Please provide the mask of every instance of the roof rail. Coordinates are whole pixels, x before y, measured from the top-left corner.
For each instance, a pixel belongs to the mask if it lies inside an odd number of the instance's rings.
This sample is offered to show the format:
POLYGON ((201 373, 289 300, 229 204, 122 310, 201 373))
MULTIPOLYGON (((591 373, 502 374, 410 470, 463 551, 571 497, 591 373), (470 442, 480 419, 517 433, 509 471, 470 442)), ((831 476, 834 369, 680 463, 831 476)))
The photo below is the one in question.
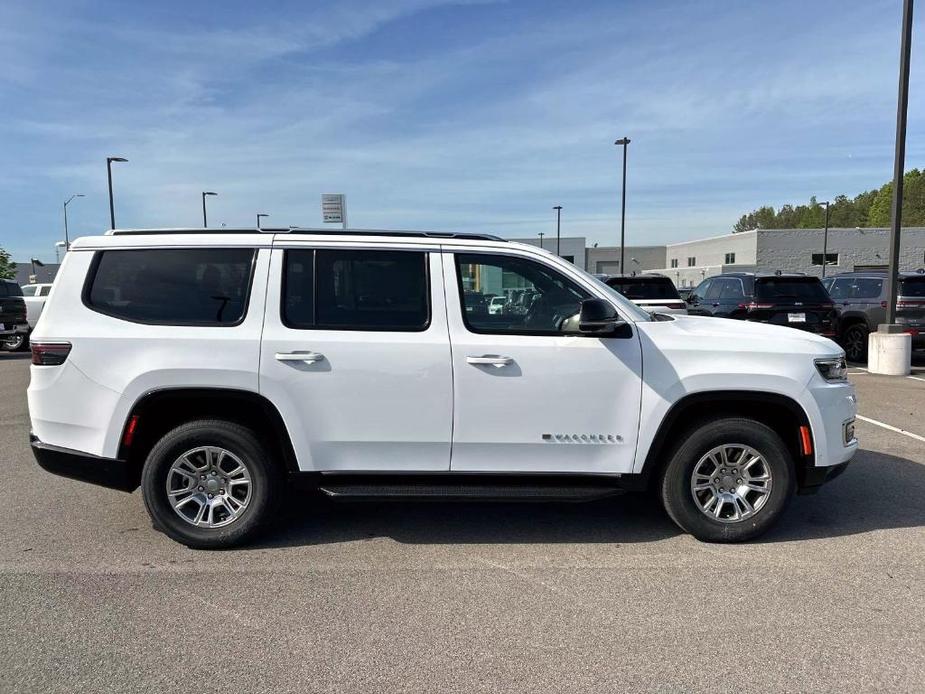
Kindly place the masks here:
POLYGON ((348 230, 339 230, 294 227, 284 228, 268 228, 264 227, 259 230, 255 228, 205 228, 119 229, 107 231, 107 235, 148 235, 171 234, 216 234, 271 233, 301 235, 354 236, 383 236, 417 238, 455 239, 486 240, 503 242, 507 240, 494 235, 463 232, 418 231, 396 230, 370 230, 366 229, 348 230))

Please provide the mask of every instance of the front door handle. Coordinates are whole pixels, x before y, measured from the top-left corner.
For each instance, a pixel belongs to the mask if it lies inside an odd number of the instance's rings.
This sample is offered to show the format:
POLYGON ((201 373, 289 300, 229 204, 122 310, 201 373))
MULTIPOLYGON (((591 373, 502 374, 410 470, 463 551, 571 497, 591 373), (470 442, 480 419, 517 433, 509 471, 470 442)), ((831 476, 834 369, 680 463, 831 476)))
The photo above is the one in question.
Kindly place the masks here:
POLYGON ((281 362, 292 362, 315 363, 322 361, 324 359, 324 355, 319 353, 308 351, 293 351, 295 352, 279 353, 275 353, 275 359, 281 362))
POLYGON ((499 368, 510 365, 514 362, 513 358, 505 356, 495 355, 483 355, 479 356, 467 356, 465 361, 469 364, 478 365, 490 365, 499 368))

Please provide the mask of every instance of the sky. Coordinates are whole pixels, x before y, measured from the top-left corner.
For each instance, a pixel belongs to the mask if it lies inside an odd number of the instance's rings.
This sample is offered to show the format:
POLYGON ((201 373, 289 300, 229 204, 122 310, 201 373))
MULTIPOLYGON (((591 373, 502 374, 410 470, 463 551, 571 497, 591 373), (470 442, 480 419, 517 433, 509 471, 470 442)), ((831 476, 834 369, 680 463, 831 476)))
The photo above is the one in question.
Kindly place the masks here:
MULTIPOLYGON (((875 188, 892 177, 902 1, 898 0, 508 2, 421 0, 160 2, 1 0, 0 15, 0 244, 18 261, 55 258, 54 244, 63 238, 62 202, 76 192, 86 195, 67 207, 71 238, 109 229, 106 156, 130 159, 113 167, 117 227, 200 226, 202 190, 219 193, 208 200, 210 226, 251 226, 258 212, 269 214, 267 226, 321 226, 320 194, 345 193, 350 227, 476 231, 516 238, 555 233, 554 205, 562 205, 562 233, 609 246, 619 243, 622 151, 613 140, 628 136, 627 245, 650 245, 727 233, 739 216, 762 204, 797 203, 875 188)), ((914 27, 906 168, 925 165, 925 64, 921 59, 925 13, 914 27)))

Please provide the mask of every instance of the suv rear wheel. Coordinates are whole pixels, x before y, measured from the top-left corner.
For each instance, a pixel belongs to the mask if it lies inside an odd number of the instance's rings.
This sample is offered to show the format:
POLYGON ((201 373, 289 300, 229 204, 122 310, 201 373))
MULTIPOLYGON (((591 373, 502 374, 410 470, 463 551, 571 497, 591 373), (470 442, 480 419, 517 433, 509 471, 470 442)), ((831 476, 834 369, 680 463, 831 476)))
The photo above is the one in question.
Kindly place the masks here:
POLYGON ((868 340, 868 328, 859 322, 848 327, 843 334, 843 344, 846 354, 847 361, 864 362, 867 360, 868 340))
POLYGON ((713 421, 691 431, 675 451, 663 474, 660 489, 663 503, 668 514, 677 525, 700 540, 714 542, 740 542, 756 537, 767 530, 781 514, 792 496, 795 485, 791 455, 781 439, 773 430, 758 421, 742 418, 729 418, 713 421))
POLYGON ((268 518, 281 485, 277 468, 253 432, 248 428, 224 420, 203 420, 188 423, 175 428, 158 441, 151 450, 144 465, 141 485, 145 505, 156 526, 173 539, 193 548, 222 549, 242 543, 254 537, 268 518))

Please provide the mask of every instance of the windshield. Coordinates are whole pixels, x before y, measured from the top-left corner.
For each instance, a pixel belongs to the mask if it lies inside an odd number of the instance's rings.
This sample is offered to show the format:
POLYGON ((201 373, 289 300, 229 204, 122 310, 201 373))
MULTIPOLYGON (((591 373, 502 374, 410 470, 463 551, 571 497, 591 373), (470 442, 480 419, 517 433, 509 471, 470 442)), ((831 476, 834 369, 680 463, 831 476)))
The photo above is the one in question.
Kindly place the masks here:
POLYGON ((646 311, 642 309, 630 301, 624 296, 601 280, 580 268, 576 268, 581 272, 597 286, 604 289, 608 296, 613 297, 619 306, 637 322, 644 321, 648 322, 653 320, 652 316, 646 311))
POLYGON ((898 292, 899 295, 905 297, 912 297, 925 298, 925 276, 921 277, 909 277, 901 279, 898 292))
POLYGON ((670 279, 664 277, 652 278, 633 277, 628 278, 611 278, 605 282, 630 300, 647 300, 658 299, 679 300, 678 292, 670 279))
POLYGON ((758 299, 793 299, 802 301, 825 302, 830 301, 830 297, 818 278, 810 277, 789 278, 783 277, 756 278, 755 285, 755 294, 758 299))

